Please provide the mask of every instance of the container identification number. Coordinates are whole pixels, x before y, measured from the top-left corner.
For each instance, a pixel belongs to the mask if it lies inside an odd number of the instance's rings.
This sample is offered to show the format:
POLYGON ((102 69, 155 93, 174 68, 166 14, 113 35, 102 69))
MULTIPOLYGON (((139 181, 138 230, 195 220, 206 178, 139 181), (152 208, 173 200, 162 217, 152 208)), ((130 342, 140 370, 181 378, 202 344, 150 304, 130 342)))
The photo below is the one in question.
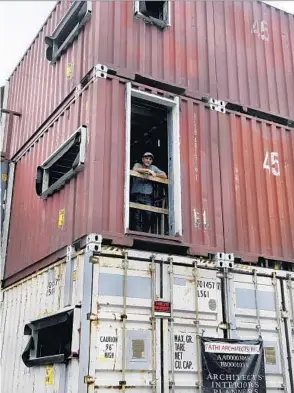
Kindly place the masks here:
POLYGON ((219 284, 214 281, 199 280, 198 279, 197 284, 198 297, 205 298, 209 298, 211 297, 210 290, 220 289, 219 288, 219 284))
POLYGON ((50 296, 54 294, 55 292, 55 290, 59 282, 59 278, 56 279, 48 282, 46 293, 46 296, 50 296))
POLYGON ((275 176, 280 176, 280 167, 278 153, 276 152, 268 152, 268 150, 265 154, 265 156, 263 164, 263 169, 266 169, 267 171, 275 176))
POLYGON ((254 22, 251 31, 252 34, 255 34, 263 40, 266 41, 270 40, 269 39, 268 24, 266 21, 262 20, 262 21, 257 20, 255 21, 254 22))

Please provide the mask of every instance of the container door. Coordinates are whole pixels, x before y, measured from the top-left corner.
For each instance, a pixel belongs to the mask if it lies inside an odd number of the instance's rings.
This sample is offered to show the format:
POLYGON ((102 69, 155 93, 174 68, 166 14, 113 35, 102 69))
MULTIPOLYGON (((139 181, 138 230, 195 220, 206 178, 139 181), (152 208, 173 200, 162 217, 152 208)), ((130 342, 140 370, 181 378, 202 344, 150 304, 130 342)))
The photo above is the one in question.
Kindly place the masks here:
POLYGON ((171 265, 165 267, 163 285, 164 283, 164 297, 171 302, 171 318, 163 320, 164 325, 163 334, 164 362, 167 366, 164 370, 164 392, 189 393, 195 392, 197 387, 201 390, 201 361, 200 346, 198 338, 200 336, 221 338, 225 337, 221 328, 222 316, 221 285, 220 279, 217 276, 217 271, 213 270, 207 270, 191 266, 171 265))
POLYGON ((247 339, 255 339, 262 338, 264 343, 266 383, 268 392, 277 393, 281 391, 291 393, 289 371, 289 365, 287 357, 287 345, 283 315, 281 284, 280 280, 276 278, 275 274, 271 277, 260 276, 257 269, 253 269, 249 274, 234 273, 230 281, 232 287, 232 315, 229 317, 232 328, 232 338, 247 339))
POLYGON ((160 340, 160 332, 159 325, 153 316, 154 310, 152 299, 158 295, 156 284, 159 270, 154 263, 136 261, 119 258, 101 257, 94 265, 94 278, 93 287, 90 360, 90 376, 91 382, 87 391, 105 393, 110 391, 119 392, 161 393, 160 348, 157 344, 160 340))

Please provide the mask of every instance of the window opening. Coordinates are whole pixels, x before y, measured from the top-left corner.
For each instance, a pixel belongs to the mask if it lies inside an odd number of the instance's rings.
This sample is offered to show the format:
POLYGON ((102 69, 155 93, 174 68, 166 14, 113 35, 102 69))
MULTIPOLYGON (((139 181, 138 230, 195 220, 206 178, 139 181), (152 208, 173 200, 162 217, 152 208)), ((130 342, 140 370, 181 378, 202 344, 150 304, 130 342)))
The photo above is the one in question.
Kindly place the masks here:
POLYGON ((31 336, 29 341, 22 355, 22 360, 27 367, 44 364, 60 363, 65 361, 70 357, 71 353, 73 328, 73 310, 69 310, 58 314, 33 321, 25 326, 25 334, 31 336))
POLYGON ((61 156, 59 160, 58 160, 48 169, 49 179, 49 186, 50 186, 60 179, 63 176, 72 168, 75 168, 79 161, 80 140, 80 136, 77 136, 73 145, 65 154, 61 156))
POLYGON ((166 26, 170 25, 170 8, 169 1, 135 1, 135 16, 142 18, 147 22, 154 24, 162 28, 166 27, 166 26))
POLYGON ((45 198, 57 191, 78 172, 82 170, 84 166, 85 158, 86 134, 86 127, 82 126, 55 152, 37 169, 36 188, 37 194, 43 198, 45 198))
POLYGON ((181 205, 179 149, 178 98, 172 100, 133 89, 127 88, 130 96, 127 100, 127 119, 126 176, 125 197, 126 201, 125 220, 125 229, 133 231, 166 236, 181 235, 181 205))
POLYGON ((51 63, 55 63, 61 55, 68 47, 74 39, 80 32, 82 28, 85 24, 90 18, 91 14, 91 1, 74 1, 72 5, 55 30, 50 36, 45 37, 45 43, 47 44, 46 57, 51 63))
POLYGON ((37 358, 42 357, 56 355, 64 354, 66 358, 70 355, 71 350, 72 328, 72 316, 69 321, 57 325, 42 329, 38 333, 37 358))
POLYGON ((164 12, 163 7, 165 3, 165 1, 141 1, 140 4, 140 12, 146 16, 150 16, 154 18, 163 20, 164 16, 164 12))

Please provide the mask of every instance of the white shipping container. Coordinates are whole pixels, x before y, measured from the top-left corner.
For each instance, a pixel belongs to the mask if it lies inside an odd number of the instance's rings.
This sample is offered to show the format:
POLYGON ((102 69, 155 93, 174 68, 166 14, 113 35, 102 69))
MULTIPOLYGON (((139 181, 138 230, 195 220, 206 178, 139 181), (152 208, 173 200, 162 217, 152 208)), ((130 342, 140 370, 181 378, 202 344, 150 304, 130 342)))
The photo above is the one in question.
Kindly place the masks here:
POLYGON ((3 393, 87 393, 131 391, 146 393, 178 393, 201 392, 201 363, 199 337, 253 339, 262 338, 264 342, 267 391, 275 393, 293 391, 293 353, 294 329, 293 320, 294 274, 285 272, 259 268, 253 269, 239 265, 229 269, 217 268, 215 262, 173 255, 155 254, 133 250, 126 253, 121 249, 99 245, 99 256, 87 247, 84 253, 76 254, 8 288, 3 291, 1 356, 3 393), (69 350, 62 340, 65 331, 57 328, 70 323, 72 327, 69 354, 64 362, 60 353, 69 350), (56 341, 62 349, 58 355, 53 355, 56 341), (23 352, 26 360, 31 367, 26 366, 22 360, 23 352), (25 351, 28 341, 35 343, 25 351))

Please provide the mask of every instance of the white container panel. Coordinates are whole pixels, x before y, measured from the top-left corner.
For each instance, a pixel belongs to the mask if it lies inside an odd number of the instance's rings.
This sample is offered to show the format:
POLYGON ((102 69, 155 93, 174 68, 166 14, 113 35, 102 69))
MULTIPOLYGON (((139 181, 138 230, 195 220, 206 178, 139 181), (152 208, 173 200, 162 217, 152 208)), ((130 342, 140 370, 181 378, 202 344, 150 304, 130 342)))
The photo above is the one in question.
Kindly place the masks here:
POLYGON ((170 265, 165 267, 165 290, 167 299, 173 299, 173 324, 170 322, 168 330, 169 336, 167 348, 167 353, 169 368, 168 379, 169 377, 169 386, 174 386, 174 391, 178 393, 183 393, 194 392, 196 387, 201 383, 201 357, 199 341, 197 339, 197 335, 202 335, 206 337, 216 337, 223 338, 223 331, 219 327, 222 320, 221 283, 216 270, 208 270, 200 268, 195 269, 193 266, 183 266, 173 265, 172 270, 170 265), (196 300, 198 304, 198 313, 197 311, 196 300))
POLYGON ((259 276, 257 272, 255 285, 253 274, 241 274, 235 273, 230 281, 233 286, 232 306, 234 315, 232 317, 235 327, 232 338, 244 339, 257 339, 261 337, 264 343, 265 357, 266 386, 268 392, 277 393, 285 386, 287 391, 290 391, 290 383, 287 360, 287 349, 285 333, 285 328, 281 312, 282 308, 282 299, 280 279, 274 279, 270 277, 259 276))
MULTIPOLYGON (((125 383, 125 390, 133 390, 139 393, 193 393, 201 384, 201 362, 198 336, 224 338, 223 307, 221 284, 222 272, 216 270, 214 263, 202 262, 195 266, 192 258, 173 256, 172 264, 167 254, 158 254, 152 264, 151 253, 130 250, 127 260, 120 248, 109 250, 109 254, 93 258, 92 306, 83 299, 84 263, 85 258, 82 252, 73 259, 71 268, 63 261, 49 268, 43 270, 4 290, 3 294, 1 330, 4 338, 1 343, 2 379, 2 392, 9 393, 22 391, 26 393, 78 393, 78 386, 83 386, 83 375, 78 357, 71 359, 68 364, 55 364, 51 366, 36 366, 29 368, 23 364, 21 356, 30 336, 24 336, 24 325, 33 320, 63 311, 67 297, 72 306, 81 306, 75 314, 73 352, 85 354, 84 361, 89 357, 88 393, 106 393, 110 390, 115 393, 121 393, 125 383), (91 325, 84 324, 83 335, 90 325, 90 341, 80 349, 81 333, 81 321, 78 312, 85 317, 90 310, 91 325), (155 301, 165 302, 171 309, 159 312, 154 309, 155 301), (68 284, 71 289, 71 296, 67 296, 68 284)), ((294 273, 288 280, 285 272, 276 271, 277 279, 271 277, 272 272, 267 269, 257 269, 256 284, 251 269, 243 269, 241 274, 240 268, 229 272, 231 315, 230 313, 231 338, 256 339, 261 336, 265 345, 265 359, 267 392, 277 393, 283 390, 290 393, 291 387, 287 363, 288 356, 286 334, 288 333, 290 349, 293 364, 294 320, 294 273)), ((87 280, 91 270, 87 269, 87 280)))
MULTIPOLYGON (((151 385, 154 370, 154 364, 152 348, 153 341, 152 327, 150 322, 152 289, 150 265, 146 262, 128 261, 126 270, 124 270, 124 260, 110 257, 99 257, 99 263, 94 265, 93 295, 92 312, 98 317, 98 321, 93 321, 91 325, 91 336, 90 375, 95 376, 95 387, 102 393, 110 390, 120 392, 122 388, 121 384, 125 382, 125 389, 131 389, 135 388, 145 393, 153 391, 151 385), (124 278, 126 282, 126 296, 124 300, 124 278), (126 314, 125 327, 121 316, 126 314), (123 364, 125 364, 125 376, 123 372, 123 364), (124 301, 126 309, 124 311, 124 301)), ((159 334, 156 325, 153 332, 159 334)))
POLYGON ((222 320, 222 309, 220 281, 215 270, 197 269, 197 286, 191 259, 189 266, 173 266, 173 278, 169 273, 170 266, 166 264, 160 268, 160 263, 155 263, 155 269, 152 276, 150 261, 128 260, 126 270, 124 258, 99 257, 99 263, 94 265, 93 313, 98 319, 91 324, 91 348, 90 375, 95 378, 94 388, 100 391, 121 391, 121 380, 126 382, 126 389, 134 389, 144 392, 150 391, 159 393, 168 388, 172 381, 172 370, 174 370, 174 386, 177 392, 193 391, 199 380, 197 358, 200 354, 196 340, 197 330, 195 320, 200 320, 198 333, 210 337, 223 337, 223 331, 218 328, 222 320), (154 299, 171 303, 171 313, 152 313, 152 306, 154 299), (199 310, 197 318, 196 312, 196 292, 199 310), (125 312, 127 316, 124 328, 122 316, 125 312), (124 299, 124 276, 126 284, 124 299), (123 364, 125 364, 125 377, 123 373, 123 364), (170 282, 173 283, 171 292, 170 282))
MULTIPOLYGON (((26 393, 54 393, 58 392, 76 393, 79 363, 76 358, 71 359, 67 366, 63 364, 56 364, 52 366, 36 366, 29 368, 24 365, 21 356, 29 340, 29 336, 24 335, 24 328, 27 323, 42 317, 54 314, 64 308, 66 265, 64 261, 31 276, 8 288, 3 291, 3 300, 1 306, 1 330, 3 337, 1 341, 1 358, 2 370, 1 391, 9 393, 22 391, 26 393)), ((73 260, 72 294, 71 299, 72 306, 80 304, 82 297, 83 273, 83 254, 73 260)))

